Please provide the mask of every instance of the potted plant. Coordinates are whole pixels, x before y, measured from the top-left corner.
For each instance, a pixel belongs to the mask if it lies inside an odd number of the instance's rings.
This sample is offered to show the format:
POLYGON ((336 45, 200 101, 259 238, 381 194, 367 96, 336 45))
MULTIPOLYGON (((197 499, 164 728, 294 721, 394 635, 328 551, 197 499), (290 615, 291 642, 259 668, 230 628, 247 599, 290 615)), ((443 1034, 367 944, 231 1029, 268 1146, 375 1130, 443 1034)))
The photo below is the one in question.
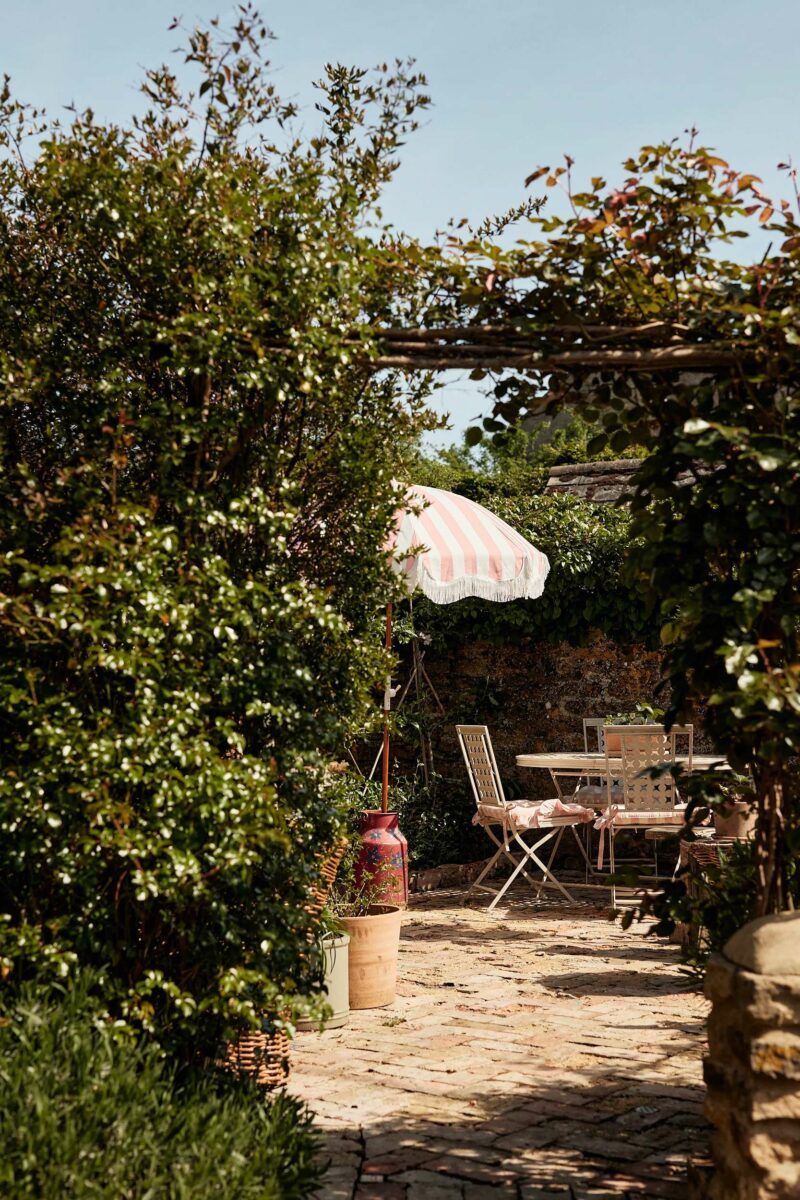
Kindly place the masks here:
POLYGON ((296 1023, 297 1030, 306 1031, 321 1028, 337 1028, 346 1024, 350 1012, 349 991, 349 949, 350 937, 327 905, 323 910, 320 918, 322 930, 318 938, 318 948, 324 963, 324 977, 323 988, 331 1014, 321 1022, 312 1018, 299 1019, 296 1023))
POLYGON ((339 927, 349 937, 348 962, 349 1005, 352 1010, 382 1007, 392 1004, 395 998, 401 915, 400 905, 379 903, 386 886, 377 875, 364 878, 357 882, 355 869, 361 841, 356 837, 352 841, 341 867, 329 899, 329 906, 339 927))
MULTIPOLYGON (((641 702, 636 704, 634 710, 610 715, 605 718, 605 724, 614 726, 627 725, 658 724, 664 718, 664 710, 656 708, 649 704, 641 702)), ((621 737, 617 734, 605 734, 606 749, 611 753, 621 753, 621 737)))
POLYGON ((713 809, 715 836, 719 838, 742 840, 754 836, 757 812, 753 799, 751 781, 747 776, 731 775, 718 788, 718 800, 713 809))

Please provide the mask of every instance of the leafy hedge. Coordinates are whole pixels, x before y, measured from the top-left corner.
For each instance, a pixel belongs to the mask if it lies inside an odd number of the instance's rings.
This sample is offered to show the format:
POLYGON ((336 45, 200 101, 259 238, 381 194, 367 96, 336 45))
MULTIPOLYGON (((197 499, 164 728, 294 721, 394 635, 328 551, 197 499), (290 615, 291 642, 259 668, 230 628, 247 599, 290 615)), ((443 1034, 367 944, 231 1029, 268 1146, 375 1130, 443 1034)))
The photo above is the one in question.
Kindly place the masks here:
MULTIPOLYGON (((478 448, 454 445, 440 452, 436 458, 420 458, 416 466, 415 482, 463 495, 496 513, 546 554, 552 567, 541 599, 501 604, 471 599, 443 607, 421 600, 415 602, 416 625, 443 645, 476 638, 515 643, 521 638, 582 645, 593 628, 622 643, 641 641, 656 643, 658 631, 637 588, 623 578, 623 567, 633 544, 628 506, 590 503, 568 495, 545 495, 550 465, 594 460, 588 449, 598 429, 576 414, 562 427, 544 436, 544 427, 532 432, 511 428, 478 448)), ((629 454, 641 458, 641 447, 631 447, 629 454)))
POLYGON ((393 477, 402 477, 416 437, 431 421, 421 405, 425 384, 374 378, 367 364, 379 326, 414 320, 425 285, 417 258, 404 275, 405 252, 373 235, 379 196, 397 166, 396 152, 425 102, 421 79, 399 65, 370 75, 331 65, 321 86, 320 127, 310 136, 285 134, 294 110, 276 92, 265 55, 270 37, 250 6, 243 5, 227 33, 218 23, 188 33, 184 72, 195 72, 188 94, 167 66, 146 72, 144 112, 126 126, 103 126, 89 110, 55 123, 0 88, 0 720, 0 973, 9 988, 43 971, 64 979, 78 965, 94 968, 109 1019, 186 1056, 211 1053, 223 1032, 289 1013, 318 997, 322 971, 307 952, 313 919, 304 911, 320 853, 336 835, 338 813, 321 785, 321 767, 350 729, 376 712, 371 691, 385 676, 380 609, 391 589, 383 547, 395 506, 393 477), (348 339, 356 321, 363 332, 362 356, 348 339))
POLYGON ((510 496, 485 485, 482 503, 510 524, 548 556, 551 567, 544 593, 538 600, 498 604, 472 599, 441 607, 422 600, 415 605, 416 624, 442 644, 477 638, 516 643, 520 637, 541 641, 582 644, 594 628, 623 643, 656 641, 657 629, 639 592, 623 579, 624 562, 631 545, 631 519, 627 509, 588 503, 572 496, 535 494, 510 496))
POLYGON ((106 1200, 144 1200, 145 1196, 173 1200, 302 1200, 316 1189, 320 1175, 317 1140, 311 1129, 310 1115, 299 1103, 281 1094, 269 1103, 244 1081, 214 1071, 178 1073, 161 1058, 156 1046, 115 1040, 115 1030, 95 1016, 86 979, 70 990, 43 992, 27 984, 0 1018, 0 1082, 4 1098, 0 1110, 0 1193, 12 1200, 63 1200, 66 1196, 106 1200))

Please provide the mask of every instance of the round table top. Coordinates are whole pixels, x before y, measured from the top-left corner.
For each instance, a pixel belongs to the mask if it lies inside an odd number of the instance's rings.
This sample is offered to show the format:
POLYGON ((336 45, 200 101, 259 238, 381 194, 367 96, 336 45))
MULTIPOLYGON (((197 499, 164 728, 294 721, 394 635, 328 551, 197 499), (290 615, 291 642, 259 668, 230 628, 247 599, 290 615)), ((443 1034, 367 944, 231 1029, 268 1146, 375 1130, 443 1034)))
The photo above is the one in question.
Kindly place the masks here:
MULTIPOLYGON (((590 775, 605 774, 606 760, 605 754, 598 752, 570 751, 549 751, 544 752, 516 755, 516 764, 520 767, 549 769, 553 771, 576 772, 590 775)), ((692 760, 691 771, 724 770, 731 769, 725 759, 718 755, 694 754, 692 760)), ((686 756, 678 755, 674 761, 685 770, 689 770, 689 762, 686 756)), ((621 767, 621 758, 610 754, 608 761, 615 767, 621 767)))

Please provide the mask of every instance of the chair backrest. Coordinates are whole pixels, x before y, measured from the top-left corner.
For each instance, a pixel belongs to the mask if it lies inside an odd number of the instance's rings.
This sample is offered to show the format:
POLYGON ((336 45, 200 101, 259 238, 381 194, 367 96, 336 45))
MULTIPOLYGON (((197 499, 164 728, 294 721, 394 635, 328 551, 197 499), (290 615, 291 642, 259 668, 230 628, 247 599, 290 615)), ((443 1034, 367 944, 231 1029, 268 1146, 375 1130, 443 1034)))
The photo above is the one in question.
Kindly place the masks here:
POLYGON ((477 805, 505 806, 506 802, 487 726, 477 725, 457 725, 456 730, 474 795, 477 805))
POLYGON ((583 727, 584 749, 587 753, 597 751, 601 753, 604 751, 604 736, 603 731, 605 723, 605 718, 599 718, 591 717, 589 718, 583 718, 583 727), (596 747, 594 744, 590 745, 590 730, 593 735, 592 742, 596 742, 596 747))
POLYGON ((688 748, 685 765, 691 772, 693 749, 693 726, 673 726, 668 733, 662 725, 651 725, 604 726, 607 778, 616 777, 622 789, 622 801, 626 811, 668 812, 674 809, 679 797, 674 775, 667 771, 653 778, 649 773, 651 769, 677 760, 677 738, 688 738, 688 748), (611 761, 621 760, 621 768, 611 767, 611 761), (619 744, 620 750, 609 749, 609 741, 615 746, 619 744))

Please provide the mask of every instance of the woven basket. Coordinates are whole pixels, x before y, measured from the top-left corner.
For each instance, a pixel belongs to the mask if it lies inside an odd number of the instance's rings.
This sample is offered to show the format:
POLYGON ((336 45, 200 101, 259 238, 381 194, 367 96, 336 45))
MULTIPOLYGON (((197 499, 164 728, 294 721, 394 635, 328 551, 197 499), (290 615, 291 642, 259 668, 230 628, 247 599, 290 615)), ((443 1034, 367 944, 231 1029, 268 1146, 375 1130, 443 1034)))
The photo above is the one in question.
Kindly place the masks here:
MULTIPOLYGON (((724 849, 732 844, 732 839, 722 840, 699 839, 691 842, 681 841, 680 846, 680 855, 681 865, 687 869, 685 883, 688 895, 695 899, 701 899, 708 891, 708 880, 706 874, 709 870, 718 871, 724 866, 725 858, 724 849)), ((695 951, 704 945, 704 929, 695 916, 684 931, 684 944, 695 951)))
MULTIPOLYGON (((291 1067, 290 1058, 290 1039, 283 1030, 270 1033, 259 1031, 248 1031, 241 1034, 237 1041, 226 1045, 224 1056, 217 1061, 222 1068, 251 1076, 257 1085, 270 1089, 281 1087, 288 1081, 291 1067)), ((312 917, 319 918, 335 878, 337 870, 349 842, 343 837, 323 860, 320 869, 321 880, 314 889, 306 910, 312 917)), ((309 933, 309 942, 313 942, 313 935, 309 933)))
POLYGON ((257 1085, 272 1089, 282 1086, 287 1082, 290 1074, 290 1043, 288 1035, 283 1031, 269 1033, 258 1031, 249 1031, 240 1035, 237 1041, 226 1046, 226 1057, 219 1062, 220 1066, 252 1078, 257 1085))
POLYGON ((310 900, 306 907, 306 911, 315 918, 319 917, 326 902, 337 873, 340 863, 348 844, 348 838, 342 837, 332 850, 323 860, 320 869, 321 880, 314 889, 310 900))

